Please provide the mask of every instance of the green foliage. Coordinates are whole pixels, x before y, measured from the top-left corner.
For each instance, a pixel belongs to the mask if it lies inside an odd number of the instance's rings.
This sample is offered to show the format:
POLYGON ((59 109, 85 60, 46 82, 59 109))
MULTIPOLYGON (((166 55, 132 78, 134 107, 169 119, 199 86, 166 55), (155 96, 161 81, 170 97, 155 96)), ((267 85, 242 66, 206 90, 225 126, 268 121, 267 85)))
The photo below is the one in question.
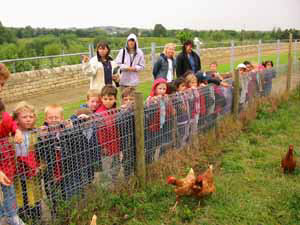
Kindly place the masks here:
POLYGON ((181 32, 177 32, 176 36, 177 40, 178 38, 182 44, 186 41, 189 40, 193 40, 194 35, 193 34, 192 32, 186 31, 179 31, 181 32))
POLYGON ((44 54, 47 55, 57 55, 61 54, 62 45, 61 45, 57 43, 50 43, 52 44, 47 44, 44 48, 44 54))

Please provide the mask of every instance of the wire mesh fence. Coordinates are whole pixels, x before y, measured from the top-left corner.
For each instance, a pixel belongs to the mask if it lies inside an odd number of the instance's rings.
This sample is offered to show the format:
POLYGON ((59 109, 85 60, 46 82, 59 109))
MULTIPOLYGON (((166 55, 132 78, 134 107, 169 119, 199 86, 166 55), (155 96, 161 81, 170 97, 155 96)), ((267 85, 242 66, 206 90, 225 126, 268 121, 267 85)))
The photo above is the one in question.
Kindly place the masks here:
MULTIPOLYGON (((144 133, 137 136, 135 129, 135 111, 133 106, 106 111, 98 114, 93 114, 85 118, 75 117, 71 120, 55 126, 47 126, 23 132, 24 140, 22 144, 16 144, 12 137, 3 137, 0 141, 1 148, 0 161, 0 169, 14 183, 9 186, 2 185, 2 205, 16 211, 23 220, 35 224, 40 224, 44 214, 48 212, 50 218, 55 219, 58 206, 64 202, 69 201, 76 196, 83 196, 89 185, 100 185, 107 188, 111 187, 120 180, 125 181, 136 174, 137 167, 136 150, 136 137, 144 138, 145 163, 150 164, 158 160, 169 151, 175 149, 180 149, 190 143, 192 136, 204 133, 215 127, 217 121, 232 112, 234 83, 232 79, 226 79, 227 86, 219 86, 212 84, 194 89, 189 89, 183 92, 176 92, 170 95, 148 100, 144 105, 144 133)), ((244 110, 254 98, 270 95, 272 88, 272 81, 282 70, 270 69, 245 74, 240 74, 240 94, 239 111, 244 110)), ((1 121, 1 129, 6 125, 5 121, 1 121)))

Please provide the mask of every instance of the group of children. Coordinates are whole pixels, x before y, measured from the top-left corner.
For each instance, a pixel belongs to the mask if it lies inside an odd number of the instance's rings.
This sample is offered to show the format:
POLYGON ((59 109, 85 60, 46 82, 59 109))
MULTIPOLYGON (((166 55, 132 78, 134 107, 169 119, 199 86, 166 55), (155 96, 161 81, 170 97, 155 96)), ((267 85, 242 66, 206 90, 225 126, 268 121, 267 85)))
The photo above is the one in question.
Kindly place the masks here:
MULTIPOLYGON (((117 88, 111 85, 105 85, 100 91, 91 89, 87 94, 87 102, 79 108, 69 120, 64 120, 63 106, 54 104, 48 105, 45 109, 45 120, 42 127, 36 128, 36 121, 37 117, 34 107, 24 101, 17 104, 12 116, 6 112, 4 104, 0 101, 1 120, 0 127, 1 146, 0 163, 0 179, 3 195, 3 203, 0 209, 0 218, 7 217, 9 224, 24 224, 18 215, 25 219, 40 220, 43 193, 45 193, 50 204, 52 214, 55 216, 59 200, 69 200, 76 194, 81 193, 86 186, 94 182, 104 182, 106 178, 113 182, 121 175, 127 178, 135 171, 135 136, 134 109, 133 111, 135 89, 129 87, 124 89, 121 94, 121 107, 117 109, 117 88)), ((233 100, 226 98, 225 91, 232 90, 231 84, 225 81, 216 71, 217 62, 211 64, 209 72, 199 72, 195 74, 190 70, 176 80, 169 82, 162 78, 155 79, 150 94, 145 103, 144 120, 145 153, 146 163, 150 163, 160 157, 169 148, 179 148, 184 146, 192 135, 209 128, 213 126, 218 116, 224 114, 226 106, 233 100), (217 85, 208 85, 210 82, 217 85)), ((9 75, 9 71, 0 63, 0 82, 1 90, 9 75)), ((247 71, 246 63, 238 67, 241 76, 247 71)))

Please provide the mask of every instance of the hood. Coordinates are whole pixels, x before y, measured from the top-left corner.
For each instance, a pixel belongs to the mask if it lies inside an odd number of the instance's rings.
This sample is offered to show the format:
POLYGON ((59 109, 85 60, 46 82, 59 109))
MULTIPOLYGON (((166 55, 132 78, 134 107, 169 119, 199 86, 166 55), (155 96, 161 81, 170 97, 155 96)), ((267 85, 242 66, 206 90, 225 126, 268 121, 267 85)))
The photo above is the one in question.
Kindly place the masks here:
POLYGON ((137 36, 136 35, 132 33, 133 34, 130 34, 127 38, 126 46, 125 46, 127 49, 128 45, 128 40, 133 39, 135 40, 136 45, 136 49, 138 49, 138 43, 137 36))
MULTIPOLYGON (((153 97, 155 96, 155 90, 158 85, 162 83, 165 83, 167 86, 168 88, 167 82, 168 81, 163 78, 159 78, 155 80, 153 84, 151 89, 150 96, 153 97)), ((167 92, 165 93, 168 93, 168 89, 167 92)))

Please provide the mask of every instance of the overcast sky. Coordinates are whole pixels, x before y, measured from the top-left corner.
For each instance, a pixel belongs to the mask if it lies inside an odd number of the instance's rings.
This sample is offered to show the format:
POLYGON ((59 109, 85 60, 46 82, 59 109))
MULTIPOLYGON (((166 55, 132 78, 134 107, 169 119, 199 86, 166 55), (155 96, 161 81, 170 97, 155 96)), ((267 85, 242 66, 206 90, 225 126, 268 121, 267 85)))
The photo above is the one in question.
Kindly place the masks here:
POLYGON ((144 0, 123 0, 119 1, 115 0, 87 0, 83 1, 69 0, 2 0, 1 7, 0 20, 4 26, 23 27, 29 25, 33 27, 62 28, 76 27, 81 28, 100 26, 136 27, 141 28, 153 28, 155 24, 159 23, 164 25, 168 29, 192 28, 193 29, 230 29, 239 30, 243 29, 250 30, 270 30, 274 27, 279 27, 283 29, 290 28, 300 29, 300 0, 251 0, 247 1, 239 0, 144 0))

